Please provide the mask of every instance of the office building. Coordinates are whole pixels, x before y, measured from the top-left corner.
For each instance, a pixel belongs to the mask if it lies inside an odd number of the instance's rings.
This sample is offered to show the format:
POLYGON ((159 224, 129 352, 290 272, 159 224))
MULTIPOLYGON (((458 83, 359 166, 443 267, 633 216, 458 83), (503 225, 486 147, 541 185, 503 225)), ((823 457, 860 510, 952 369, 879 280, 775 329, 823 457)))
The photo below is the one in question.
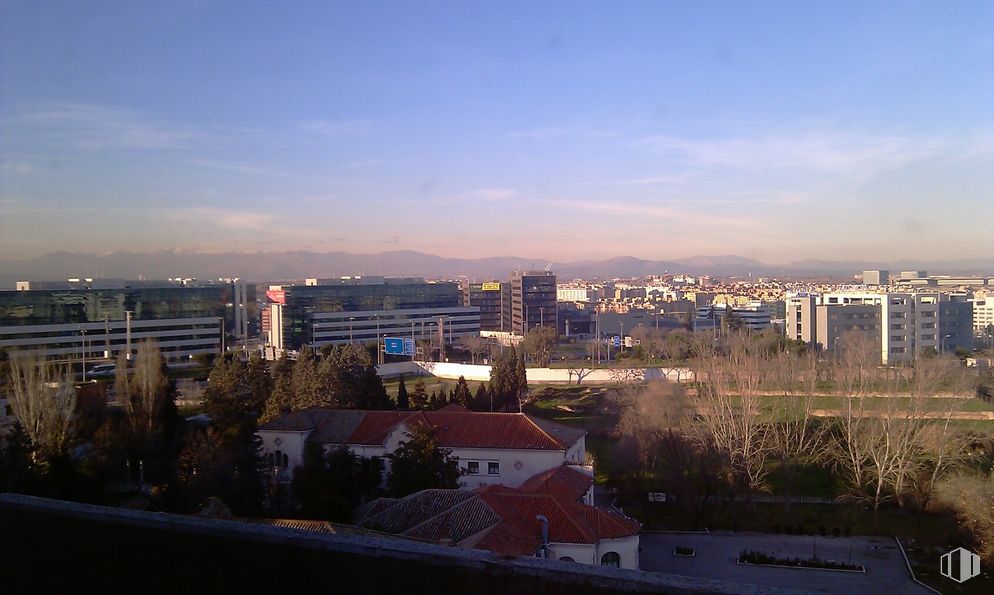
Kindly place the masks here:
POLYGON ((132 353, 141 340, 154 339, 165 357, 171 360, 190 357, 199 353, 217 353, 229 342, 245 340, 256 331, 255 286, 236 281, 200 286, 186 286, 172 282, 135 282, 140 287, 57 289, 26 289, 0 292, 0 347, 13 351, 37 350, 50 359, 64 360, 112 358, 130 346, 132 353))
POLYGON ((515 334, 526 335, 528 331, 539 326, 545 326, 557 331, 558 327, 557 294, 556 275, 549 271, 513 271, 511 278, 511 332, 515 334))
POLYGON ((465 282, 461 284, 462 302, 463 307, 474 307, 479 309, 480 315, 480 329, 487 331, 501 331, 505 328, 502 305, 502 283, 492 281, 481 283, 473 283, 465 282))
POLYGON ((841 336, 851 332, 866 332, 872 334, 880 350, 882 363, 896 363, 912 361, 916 355, 929 348, 942 352, 952 352, 958 347, 970 347, 972 343, 974 306, 962 296, 936 293, 904 293, 880 292, 876 293, 832 293, 815 296, 798 295, 788 298, 786 331, 788 338, 816 343, 825 349, 834 350, 841 336))
POLYGON ((304 345, 319 347, 326 344, 373 342, 385 337, 413 337, 417 340, 454 340, 459 337, 479 334, 480 314, 479 307, 463 307, 458 285, 454 283, 427 283, 419 279, 379 279, 379 283, 365 282, 357 278, 337 279, 326 285, 296 285, 270 291, 270 344, 277 349, 299 350, 304 345))

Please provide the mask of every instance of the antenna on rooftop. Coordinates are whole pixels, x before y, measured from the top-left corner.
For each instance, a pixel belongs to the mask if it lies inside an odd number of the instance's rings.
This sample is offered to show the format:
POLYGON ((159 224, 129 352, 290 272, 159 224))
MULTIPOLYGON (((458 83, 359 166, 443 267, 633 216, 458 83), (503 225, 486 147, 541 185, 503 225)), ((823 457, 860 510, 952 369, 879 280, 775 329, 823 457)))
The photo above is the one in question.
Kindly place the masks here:
POLYGON ((550 272, 553 265, 552 261, 551 263, 550 261, 545 268, 545 272, 550 272))

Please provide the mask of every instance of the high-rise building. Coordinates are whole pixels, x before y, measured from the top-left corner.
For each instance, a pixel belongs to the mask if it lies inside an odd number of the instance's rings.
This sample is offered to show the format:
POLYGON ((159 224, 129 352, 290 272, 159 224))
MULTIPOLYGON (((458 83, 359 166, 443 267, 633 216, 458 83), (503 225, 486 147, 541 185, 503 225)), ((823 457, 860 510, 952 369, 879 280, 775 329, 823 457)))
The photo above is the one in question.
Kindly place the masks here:
POLYGON ((538 326, 546 326, 558 330, 557 295, 556 275, 549 271, 514 271, 511 276, 511 333, 522 335, 526 335, 528 331, 538 326))
POLYGON ((480 329, 486 331, 500 331, 504 330, 502 306, 502 286, 507 284, 494 281, 489 282, 475 283, 465 282, 461 284, 462 305, 466 307, 478 307, 480 312, 480 329))

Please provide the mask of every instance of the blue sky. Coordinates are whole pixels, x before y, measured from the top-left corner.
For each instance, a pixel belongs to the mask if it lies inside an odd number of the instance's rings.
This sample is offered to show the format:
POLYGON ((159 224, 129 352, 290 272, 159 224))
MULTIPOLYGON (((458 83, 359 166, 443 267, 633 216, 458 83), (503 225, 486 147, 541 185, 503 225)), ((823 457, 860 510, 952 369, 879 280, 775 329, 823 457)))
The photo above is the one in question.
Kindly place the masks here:
POLYGON ((599 2, 294 2, 283 4, 239 2, 0 2, 0 258, 26 257, 56 250, 343 250, 357 252, 412 249, 450 256, 512 255, 563 260, 629 255, 660 259, 730 252, 777 264, 799 259, 961 258, 991 253, 994 247, 994 4, 990 2, 599 2))

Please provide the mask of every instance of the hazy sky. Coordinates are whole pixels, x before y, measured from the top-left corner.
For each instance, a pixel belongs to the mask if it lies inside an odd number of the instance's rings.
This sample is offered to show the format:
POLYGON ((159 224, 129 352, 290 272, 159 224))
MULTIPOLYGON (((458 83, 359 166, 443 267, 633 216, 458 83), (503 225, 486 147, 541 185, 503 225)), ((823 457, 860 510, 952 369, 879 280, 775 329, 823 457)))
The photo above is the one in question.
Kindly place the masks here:
POLYGON ((0 0, 0 258, 19 258, 61 249, 95 251, 179 248, 207 250, 420 250, 447 256, 511 255, 562 260, 623 255, 656 258, 733 253, 775 263, 805 258, 959 258, 994 253, 994 2, 923 2, 473 2, 49 2, 0 0))

